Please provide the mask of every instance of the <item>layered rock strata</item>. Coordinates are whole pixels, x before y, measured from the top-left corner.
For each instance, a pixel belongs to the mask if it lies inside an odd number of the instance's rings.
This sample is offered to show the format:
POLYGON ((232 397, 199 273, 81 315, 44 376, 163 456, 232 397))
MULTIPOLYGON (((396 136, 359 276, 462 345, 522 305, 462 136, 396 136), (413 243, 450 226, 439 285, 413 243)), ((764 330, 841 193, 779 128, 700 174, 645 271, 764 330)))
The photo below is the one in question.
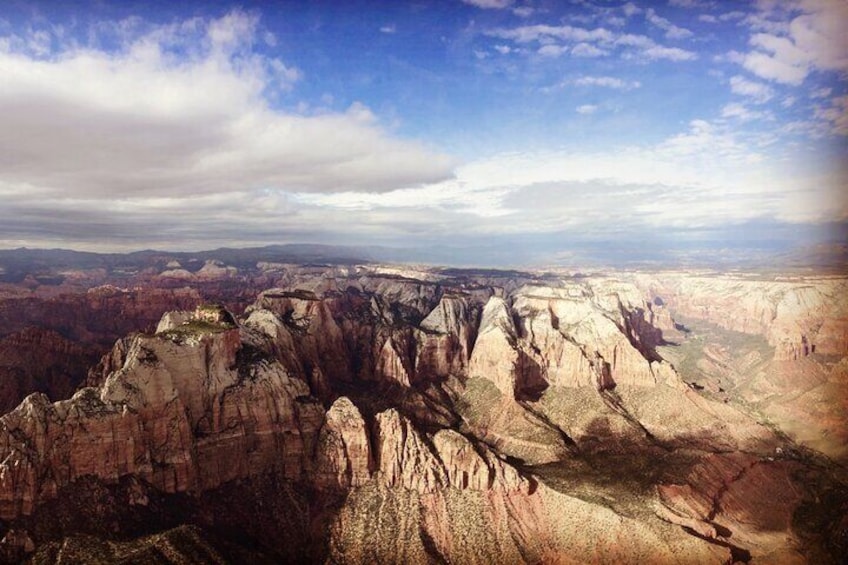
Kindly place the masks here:
MULTIPOLYGON (((84 388, 68 400, 52 403, 43 395, 32 395, 0 421, 0 513, 8 546, 33 549, 53 535, 38 529, 44 507, 81 482, 93 480, 108 486, 133 484, 127 504, 142 506, 165 494, 198 506, 208 493, 227 493, 272 480, 289 510, 303 504, 288 488, 317 494, 309 506, 296 510, 307 516, 303 543, 315 560, 344 563, 379 562, 723 562, 747 551, 761 555, 789 555, 801 542, 798 537, 756 537, 765 515, 746 526, 743 512, 757 513, 764 497, 753 508, 727 509, 734 536, 751 547, 732 545, 705 501, 739 478, 706 487, 715 468, 723 475, 767 458, 779 439, 733 407, 697 396, 655 350, 662 340, 653 308, 634 285, 611 279, 485 287, 379 276, 341 276, 335 272, 263 292, 239 321, 218 307, 165 314, 154 334, 138 334, 119 342, 98 368, 100 386, 84 388), (669 480, 653 477, 655 489, 633 494, 649 512, 620 510, 611 502, 598 502, 598 490, 580 498, 535 467, 673 451, 691 453, 746 451, 745 457, 676 462, 689 470, 669 480)), ((777 484, 794 486, 787 463, 777 484)), ((263 549, 280 552, 273 539, 262 539, 263 549)), ((789 510, 801 499, 786 499, 789 510)), ((211 516, 212 525, 230 522, 211 516)), ((236 500, 232 512, 245 511, 236 500)))

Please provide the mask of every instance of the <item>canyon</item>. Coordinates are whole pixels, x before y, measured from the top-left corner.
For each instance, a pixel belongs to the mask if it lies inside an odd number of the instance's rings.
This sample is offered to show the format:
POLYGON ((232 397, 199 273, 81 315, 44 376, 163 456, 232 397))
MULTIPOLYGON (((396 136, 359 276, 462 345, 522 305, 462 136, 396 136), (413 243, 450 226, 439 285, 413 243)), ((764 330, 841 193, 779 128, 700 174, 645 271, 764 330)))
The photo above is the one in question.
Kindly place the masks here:
POLYGON ((0 288, 0 371, 5 415, 0 418, 0 557, 9 562, 156 561, 160 562, 471 563, 835 563, 848 551, 848 385, 848 279, 837 275, 766 275, 683 272, 523 272, 378 265, 348 261, 308 264, 261 261, 249 267, 209 258, 185 270, 185 258, 158 257, 128 274, 99 266, 22 276, 0 288))

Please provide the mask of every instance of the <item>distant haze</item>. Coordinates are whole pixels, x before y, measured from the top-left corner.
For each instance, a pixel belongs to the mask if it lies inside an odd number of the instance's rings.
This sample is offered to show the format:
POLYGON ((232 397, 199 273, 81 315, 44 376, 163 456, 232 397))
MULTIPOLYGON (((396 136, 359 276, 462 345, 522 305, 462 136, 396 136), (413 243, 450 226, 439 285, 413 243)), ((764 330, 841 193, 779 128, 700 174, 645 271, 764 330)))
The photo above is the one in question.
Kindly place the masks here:
POLYGON ((148 4, 144 2, 21 2, 4 6, 0 24, 0 248, 67 248, 105 252, 146 249, 196 250, 299 242, 384 250, 377 255, 446 264, 515 265, 598 262, 728 263, 800 256, 840 261, 848 238, 848 4, 842 0, 610 2, 548 2, 544 0, 458 1, 404 3, 238 2, 148 4))

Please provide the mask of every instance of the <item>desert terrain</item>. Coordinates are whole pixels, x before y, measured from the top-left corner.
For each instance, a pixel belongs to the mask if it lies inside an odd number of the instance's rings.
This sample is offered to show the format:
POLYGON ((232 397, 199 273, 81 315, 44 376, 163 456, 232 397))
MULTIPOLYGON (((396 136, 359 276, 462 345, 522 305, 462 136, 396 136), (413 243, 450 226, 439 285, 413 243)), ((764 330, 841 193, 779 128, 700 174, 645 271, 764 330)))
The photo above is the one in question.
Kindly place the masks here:
POLYGON ((343 258, 313 264, 267 261, 235 265, 219 259, 194 260, 190 271, 176 258, 160 256, 120 268, 44 266, 2 283, 0 357, 5 415, 0 418, 0 547, 7 562, 184 562, 447 563, 838 563, 847 549, 848 386, 848 279, 837 275, 655 271, 505 271, 380 265, 343 258))

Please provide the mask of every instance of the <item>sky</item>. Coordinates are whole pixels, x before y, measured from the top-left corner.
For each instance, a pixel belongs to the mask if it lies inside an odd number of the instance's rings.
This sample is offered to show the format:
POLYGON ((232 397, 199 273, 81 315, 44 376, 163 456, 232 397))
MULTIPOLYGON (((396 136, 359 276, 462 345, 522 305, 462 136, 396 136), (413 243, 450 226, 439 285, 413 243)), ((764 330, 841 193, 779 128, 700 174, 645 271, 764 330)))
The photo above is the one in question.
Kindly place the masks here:
POLYGON ((450 263, 559 261, 612 250, 636 255, 734 252, 741 248, 779 250, 829 241, 845 243, 848 223, 848 2, 844 0, 721 1, 717 0, 618 1, 476 0, 397 2, 120 2, 3 1, 0 14, 0 248, 53 247, 100 251, 150 249, 193 250, 296 242, 427 249, 432 260, 450 263))

